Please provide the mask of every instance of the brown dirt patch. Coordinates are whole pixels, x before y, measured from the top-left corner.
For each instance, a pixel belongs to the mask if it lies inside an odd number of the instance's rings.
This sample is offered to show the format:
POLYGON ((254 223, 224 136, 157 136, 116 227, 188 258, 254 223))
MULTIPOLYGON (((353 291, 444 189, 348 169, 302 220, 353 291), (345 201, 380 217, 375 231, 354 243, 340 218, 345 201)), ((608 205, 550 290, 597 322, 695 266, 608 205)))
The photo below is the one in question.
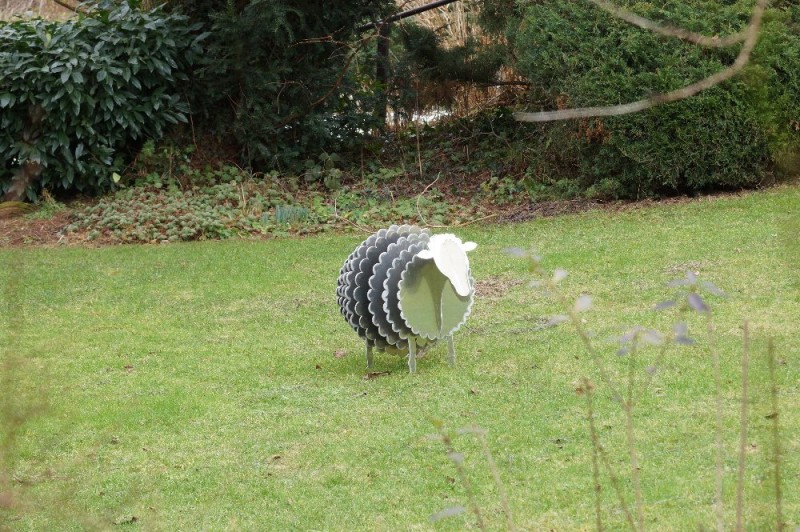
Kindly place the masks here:
POLYGON ((481 280, 477 280, 475 284, 475 289, 476 297, 491 299, 497 299, 503 297, 511 288, 523 284, 525 281, 519 279, 505 278, 495 276, 491 276, 481 280))
POLYGON ((548 217, 575 213, 607 207, 612 204, 603 203, 593 200, 563 200, 561 201, 556 201, 532 202, 527 204, 510 206, 498 215, 495 220, 500 223, 513 223, 526 221, 541 217, 548 217))
POLYGON ((52 246, 66 243, 62 231, 69 223, 70 211, 62 211, 47 219, 33 219, 23 216, 18 216, 10 218, 0 219, 0 247, 52 246))

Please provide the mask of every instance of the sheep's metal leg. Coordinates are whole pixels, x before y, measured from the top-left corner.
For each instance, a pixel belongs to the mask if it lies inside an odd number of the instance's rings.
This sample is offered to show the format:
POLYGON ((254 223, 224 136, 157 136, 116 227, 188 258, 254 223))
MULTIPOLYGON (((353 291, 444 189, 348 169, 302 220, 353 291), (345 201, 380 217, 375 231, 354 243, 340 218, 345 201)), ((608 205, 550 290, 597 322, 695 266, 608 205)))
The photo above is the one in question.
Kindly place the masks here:
POLYGON ((408 344, 409 350, 408 359, 409 373, 412 374, 416 372, 416 341, 412 338, 408 338, 408 344))
POLYGON ((452 366, 455 365, 456 358, 454 345, 454 341, 452 335, 447 337, 448 343, 448 364, 452 366))
POLYGON ((369 342, 368 340, 365 341, 366 349, 366 353, 367 369, 372 369, 373 367, 373 347, 369 342))

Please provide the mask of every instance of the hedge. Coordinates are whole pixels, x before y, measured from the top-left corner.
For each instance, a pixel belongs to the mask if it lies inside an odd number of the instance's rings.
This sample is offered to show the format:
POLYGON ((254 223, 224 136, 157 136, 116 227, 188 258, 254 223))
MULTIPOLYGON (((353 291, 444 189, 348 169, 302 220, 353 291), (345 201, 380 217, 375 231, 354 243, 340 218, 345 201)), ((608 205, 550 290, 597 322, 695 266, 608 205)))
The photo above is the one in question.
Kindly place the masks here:
MULTIPOLYGON (((800 147, 800 8, 793 2, 779 2, 767 12, 761 37, 749 66, 741 76, 687 100, 660 106, 634 115, 539 125, 539 142, 532 147, 529 171, 533 185, 568 180, 588 195, 607 197, 638 197, 754 186, 792 168, 787 162, 800 147)), ((513 51, 514 67, 534 84, 525 110, 617 104, 638 100, 653 93, 669 91, 706 77, 732 64, 739 47, 724 49, 703 48, 636 28, 587 3, 568 0, 524 3, 505 20, 506 35, 513 51)), ((662 3, 620 2, 641 15, 710 35, 735 33, 747 24, 753 1, 743 0, 722 3, 708 0, 670 1, 662 3)), ((498 12, 490 22, 498 27, 498 12)))
POLYGON ((87 191, 105 190, 113 186, 115 173, 120 172, 133 152, 145 138, 159 138, 170 125, 186 121, 189 110, 186 99, 179 94, 179 82, 185 79, 192 64, 199 56, 201 38, 185 16, 160 10, 142 11, 129 7, 127 2, 103 1, 88 5, 88 12, 72 20, 56 22, 39 19, 13 21, 0 25, 0 155, 4 163, 0 167, 0 191, 9 199, 18 199, 24 195, 33 200, 41 188, 87 191))

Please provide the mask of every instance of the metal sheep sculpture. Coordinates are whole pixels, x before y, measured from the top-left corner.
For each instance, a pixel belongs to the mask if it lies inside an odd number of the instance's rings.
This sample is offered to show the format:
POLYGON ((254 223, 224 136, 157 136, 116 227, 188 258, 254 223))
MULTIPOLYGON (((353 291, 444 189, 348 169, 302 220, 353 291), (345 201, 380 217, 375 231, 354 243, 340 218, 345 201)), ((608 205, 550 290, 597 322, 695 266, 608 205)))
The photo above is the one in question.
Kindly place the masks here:
POLYGON ((337 300, 342 314, 350 325, 365 341, 368 369, 373 367, 373 349, 407 357, 410 374, 416 372, 416 358, 439 340, 448 339, 448 360, 451 365, 455 363, 455 353, 452 336, 463 324, 470 313, 474 297, 474 280, 471 276, 467 253, 478 246, 473 242, 463 242, 453 234, 431 235, 429 231, 412 225, 392 226, 373 234, 358 246, 342 265, 337 283, 337 300))

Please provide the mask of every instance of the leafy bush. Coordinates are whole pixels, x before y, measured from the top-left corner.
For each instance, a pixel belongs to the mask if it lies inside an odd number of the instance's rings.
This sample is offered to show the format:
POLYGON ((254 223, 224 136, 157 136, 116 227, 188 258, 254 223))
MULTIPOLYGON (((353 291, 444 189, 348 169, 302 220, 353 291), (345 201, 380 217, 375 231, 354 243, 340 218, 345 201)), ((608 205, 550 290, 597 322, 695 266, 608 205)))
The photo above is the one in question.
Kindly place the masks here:
POLYGON ((75 213, 73 222, 66 228, 69 233, 84 233, 88 240, 100 239, 122 243, 172 242, 206 239, 225 239, 233 236, 269 232, 270 211, 282 207, 292 200, 291 195, 264 182, 255 182, 236 168, 221 168, 208 177, 208 181, 220 180, 214 184, 181 188, 177 181, 153 184, 149 182, 140 186, 124 189, 102 199, 96 204, 75 213))
MULTIPOLYGON (((639 197, 670 193, 689 193, 711 189, 749 187, 758 184, 800 147, 800 134, 797 127, 800 93, 800 8, 786 3, 769 11, 751 66, 744 75, 689 99, 627 116, 538 125, 539 141, 532 147, 529 173, 533 187, 549 181, 570 180, 591 196, 639 197)), ((730 66, 739 48, 717 50, 698 47, 635 28, 586 3, 559 0, 552 2, 530 2, 502 13, 490 13, 494 27, 498 26, 497 18, 505 16, 506 35, 516 58, 515 67, 535 85, 526 108, 558 108, 616 104, 642 99, 652 93, 673 90, 730 66)), ((724 3, 696 0, 658 4, 629 1, 621 3, 652 19, 668 22, 710 35, 734 33, 746 25, 753 2, 745 0, 724 3)))
MULTIPOLYGON (((233 166, 222 166, 216 169, 190 170, 190 175, 148 171, 148 162, 132 183, 90 205, 74 210, 66 232, 72 240, 100 241, 106 243, 145 243, 201 240, 253 236, 286 236, 290 234, 311 234, 336 229, 376 230, 394 223, 457 225, 485 216, 479 205, 461 205, 449 202, 441 191, 432 187, 422 196, 406 196, 391 190, 385 179, 397 179, 398 169, 364 175, 365 186, 351 187, 343 186, 333 194, 322 185, 307 187, 302 176, 282 177, 276 172, 253 174, 233 166)), ((141 152, 151 152, 156 159, 161 157, 153 146, 146 146, 141 152)))
POLYGON ((392 41, 399 43, 393 47, 391 56, 395 61, 391 68, 393 75, 391 80, 390 101, 394 113, 408 119, 421 109, 453 108, 466 87, 490 86, 498 77, 498 71, 508 53, 504 45, 483 42, 476 37, 468 37, 461 45, 445 44, 439 31, 410 22, 405 22, 393 30, 392 41))
MULTIPOLYGON (((260 170, 295 167, 323 152, 334 153, 357 144, 376 123, 372 115, 374 95, 369 89, 370 79, 359 72, 360 61, 354 60, 356 31, 358 24, 381 18, 395 4, 390 0, 349 0, 333 3, 322 0, 243 0, 235 2, 224 0, 176 0, 176 4, 208 28, 211 34, 202 64, 197 71, 197 81, 192 92, 192 104, 196 122, 237 150, 243 163, 260 170)), ((363 43, 372 54, 371 39, 363 43)), ((364 64, 370 75, 373 68, 364 64)))
POLYGON ((160 9, 144 12, 130 8, 127 3, 106 1, 90 5, 88 13, 64 22, 52 22, 39 19, 3 23, 0 27, 0 134, 0 190, 18 198, 24 194, 33 199, 40 188, 94 191, 112 187, 112 173, 121 171, 127 155, 146 137, 160 137, 169 125, 185 121, 189 106, 179 94, 178 83, 186 79, 189 68, 200 52, 199 41, 186 17, 176 13, 166 14, 160 9))

